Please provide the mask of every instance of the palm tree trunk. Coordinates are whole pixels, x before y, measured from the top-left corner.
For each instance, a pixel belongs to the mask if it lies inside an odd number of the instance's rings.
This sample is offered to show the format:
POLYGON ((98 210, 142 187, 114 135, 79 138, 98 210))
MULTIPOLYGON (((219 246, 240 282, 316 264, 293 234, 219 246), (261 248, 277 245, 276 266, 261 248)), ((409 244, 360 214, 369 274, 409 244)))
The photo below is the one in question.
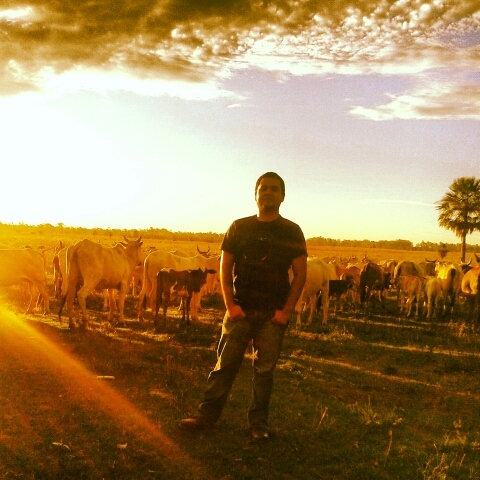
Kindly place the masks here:
POLYGON ((461 236, 462 241, 461 246, 461 260, 463 264, 465 262, 466 254, 466 233, 462 233, 462 238, 461 236))

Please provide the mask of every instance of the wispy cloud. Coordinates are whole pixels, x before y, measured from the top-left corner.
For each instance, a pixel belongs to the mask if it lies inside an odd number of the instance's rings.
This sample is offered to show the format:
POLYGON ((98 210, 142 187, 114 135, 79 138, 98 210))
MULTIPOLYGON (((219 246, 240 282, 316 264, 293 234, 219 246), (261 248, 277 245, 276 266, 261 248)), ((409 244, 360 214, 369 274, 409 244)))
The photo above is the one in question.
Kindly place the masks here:
POLYGON ((378 121, 396 119, 442 119, 451 118, 480 120, 480 82, 476 83, 468 80, 453 82, 443 82, 433 81, 427 86, 399 95, 389 95, 390 101, 386 104, 370 108, 359 106, 354 107, 349 111, 352 115, 378 121))
POLYGON ((360 203, 367 204, 391 204, 408 205, 423 206, 430 207, 434 207, 438 206, 434 203, 430 203, 417 201, 406 200, 400 199, 365 199, 360 201, 360 203))

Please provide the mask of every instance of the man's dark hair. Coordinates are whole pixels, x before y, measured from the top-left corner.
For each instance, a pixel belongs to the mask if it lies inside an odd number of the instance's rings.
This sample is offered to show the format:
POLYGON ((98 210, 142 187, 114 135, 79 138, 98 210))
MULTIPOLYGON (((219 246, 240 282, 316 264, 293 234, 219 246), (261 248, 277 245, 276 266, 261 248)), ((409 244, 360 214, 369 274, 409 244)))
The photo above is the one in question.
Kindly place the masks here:
POLYGON ((262 179, 267 177, 268 178, 272 178, 278 180, 279 180, 280 183, 283 196, 285 196, 285 185, 284 181, 277 173, 273 172, 266 172, 258 178, 255 187, 255 195, 256 193, 259 185, 262 179))

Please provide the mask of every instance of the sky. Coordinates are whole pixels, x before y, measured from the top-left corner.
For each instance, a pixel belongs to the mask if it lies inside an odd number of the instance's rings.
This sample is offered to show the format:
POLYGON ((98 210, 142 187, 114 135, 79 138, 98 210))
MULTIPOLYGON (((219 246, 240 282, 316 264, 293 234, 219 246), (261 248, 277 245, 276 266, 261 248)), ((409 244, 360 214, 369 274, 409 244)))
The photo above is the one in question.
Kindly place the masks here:
MULTIPOLYGON (((0 112, 2 172, 0 222, 111 228, 165 228, 172 231, 224 233, 234 219, 255 214, 254 183, 266 171, 278 172, 286 182, 286 195, 280 214, 301 225, 306 238, 431 241, 459 243, 455 234, 438 226, 436 205, 457 177, 480 176, 480 4, 477 0, 392 1, 355 0, 330 2, 307 0, 88 0, 5 0, 0 8, 0 112)), ((480 233, 467 236, 467 242, 480 245, 480 233)))

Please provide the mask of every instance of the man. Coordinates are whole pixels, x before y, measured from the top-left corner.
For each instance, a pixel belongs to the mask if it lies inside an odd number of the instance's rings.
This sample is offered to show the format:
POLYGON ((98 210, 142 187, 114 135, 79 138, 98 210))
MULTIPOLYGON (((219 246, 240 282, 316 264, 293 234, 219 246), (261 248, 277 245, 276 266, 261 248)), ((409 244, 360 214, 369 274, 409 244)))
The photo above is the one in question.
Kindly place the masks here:
POLYGON ((252 397, 248 412, 248 422, 253 440, 268 440, 268 411, 273 382, 273 373, 280 354, 284 335, 291 315, 305 283, 307 250, 304 235, 298 225, 280 216, 279 209, 285 197, 285 185, 283 179, 275 172, 267 172, 256 181, 255 196, 259 214, 234 221, 225 235, 221 248, 220 278, 226 310, 217 352, 217 364, 209 376, 203 402, 199 405, 195 417, 182 420, 179 427, 190 430, 210 429, 219 418, 235 378, 241 366, 247 346, 252 341, 254 361, 254 369, 252 397), (290 284, 289 277, 290 266, 293 274, 290 284))

